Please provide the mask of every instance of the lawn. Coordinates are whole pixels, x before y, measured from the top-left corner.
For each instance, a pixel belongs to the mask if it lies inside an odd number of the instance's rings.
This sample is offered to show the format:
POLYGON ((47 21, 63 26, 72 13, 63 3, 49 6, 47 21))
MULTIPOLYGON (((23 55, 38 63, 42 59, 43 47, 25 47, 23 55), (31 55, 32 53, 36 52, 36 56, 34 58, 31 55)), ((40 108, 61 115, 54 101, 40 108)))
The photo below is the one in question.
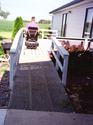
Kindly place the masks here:
POLYGON ((12 32, 14 21, 4 20, 0 20, 0 37, 2 41, 2 38, 6 39, 10 39, 12 34, 12 32))
POLYGON ((42 29, 48 29, 50 26, 50 24, 40 24, 39 22, 39 27, 42 29))
POLYGON ((9 31, 5 32, 7 31, 1 31, 0 33, 0 37, 6 39, 11 39, 12 33, 11 31, 7 32, 9 31))
MULTIPOLYGON (((4 20, 0 20, 0 39, 4 38, 9 39, 11 39, 12 31, 14 23, 14 21, 4 20)), ((39 22, 39 27, 42 29, 48 29, 50 26, 50 24, 40 24, 39 22)), ((24 21, 24 28, 28 22, 26 21, 24 21)))
POLYGON ((13 26, 14 22, 15 21, 4 20, 0 20, 0 32, 8 32, 12 31, 13 26))

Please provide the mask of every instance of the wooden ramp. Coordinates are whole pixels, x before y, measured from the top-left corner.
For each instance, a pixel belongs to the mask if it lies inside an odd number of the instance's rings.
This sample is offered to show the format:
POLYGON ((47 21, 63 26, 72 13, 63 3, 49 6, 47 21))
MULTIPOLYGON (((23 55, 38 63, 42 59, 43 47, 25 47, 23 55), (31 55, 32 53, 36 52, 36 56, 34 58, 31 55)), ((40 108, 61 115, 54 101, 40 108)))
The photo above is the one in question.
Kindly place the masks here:
POLYGON ((36 50, 26 49, 26 47, 22 53, 21 52, 20 62, 17 68, 16 77, 15 75, 14 83, 13 92, 10 103, 9 108, 14 109, 23 109, 39 111, 49 111, 68 112, 72 112, 73 110, 71 105, 64 88, 61 84, 61 82, 57 73, 54 67, 52 62, 49 57, 48 54, 47 48, 50 43, 50 41, 48 40, 44 41, 44 40, 39 42, 40 45, 39 46, 36 50))

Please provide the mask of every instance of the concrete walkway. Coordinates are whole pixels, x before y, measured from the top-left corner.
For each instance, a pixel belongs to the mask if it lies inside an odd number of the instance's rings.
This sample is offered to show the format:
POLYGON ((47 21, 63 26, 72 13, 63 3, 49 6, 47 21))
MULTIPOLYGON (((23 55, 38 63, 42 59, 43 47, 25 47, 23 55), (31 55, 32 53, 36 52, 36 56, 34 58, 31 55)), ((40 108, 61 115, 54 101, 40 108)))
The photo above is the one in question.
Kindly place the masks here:
POLYGON ((5 121, 5 124, 3 125, 93 125, 93 115, 78 114, 70 113, 66 114, 68 113, 64 113, 50 112, 33 111, 21 110, 8 110, 7 113, 5 121))
POLYGON ((6 116, 7 110, 8 109, 0 109, 0 125, 4 125, 4 121, 6 116))

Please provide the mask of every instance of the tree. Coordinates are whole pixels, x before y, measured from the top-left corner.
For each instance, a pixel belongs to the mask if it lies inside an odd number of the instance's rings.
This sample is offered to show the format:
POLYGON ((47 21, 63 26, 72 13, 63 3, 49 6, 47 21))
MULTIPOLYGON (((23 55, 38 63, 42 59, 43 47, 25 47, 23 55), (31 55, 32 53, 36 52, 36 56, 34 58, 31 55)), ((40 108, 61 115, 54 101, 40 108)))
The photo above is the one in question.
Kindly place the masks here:
POLYGON ((12 36, 12 40, 13 40, 15 36, 19 29, 23 27, 23 21, 22 17, 17 17, 15 20, 13 29, 12 36))
POLYGON ((10 13, 8 12, 6 12, 2 10, 0 10, 0 16, 4 18, 5 20, 7 18, 10 13))
POLYGON ((1 8, 1 1, 0 3, 0 16, 4 18, 5 20, 8 16, 9 15, 11 14, 7 11, 3 11, 1 8))
POLYGON ((0 43, 0 56, 3 55, 4 55, 4 51, 2 45, 0 43))

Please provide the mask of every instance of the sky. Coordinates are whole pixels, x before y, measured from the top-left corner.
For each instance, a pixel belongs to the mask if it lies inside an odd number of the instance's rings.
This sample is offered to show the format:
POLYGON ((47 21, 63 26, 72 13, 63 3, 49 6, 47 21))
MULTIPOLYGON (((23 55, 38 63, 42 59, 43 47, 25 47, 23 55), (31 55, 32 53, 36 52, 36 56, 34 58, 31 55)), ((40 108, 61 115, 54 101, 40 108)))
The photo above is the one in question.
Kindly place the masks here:
POLYGON ((16 20, 14 19, 18 16, 20 16, 25 20, 30 20, 32 16, 35 16, 37 21, 39 21, 41 19, 46 19, 51 20, 51 16, 52 17, 50 13, 49 15, 49 12, 63 5, 72 1, 73 0, 0 0, 1 4, 1 6, 2 10, 7 11, 11 12, 10 13, 10 15, 8 17, 9 20, 16 20))

